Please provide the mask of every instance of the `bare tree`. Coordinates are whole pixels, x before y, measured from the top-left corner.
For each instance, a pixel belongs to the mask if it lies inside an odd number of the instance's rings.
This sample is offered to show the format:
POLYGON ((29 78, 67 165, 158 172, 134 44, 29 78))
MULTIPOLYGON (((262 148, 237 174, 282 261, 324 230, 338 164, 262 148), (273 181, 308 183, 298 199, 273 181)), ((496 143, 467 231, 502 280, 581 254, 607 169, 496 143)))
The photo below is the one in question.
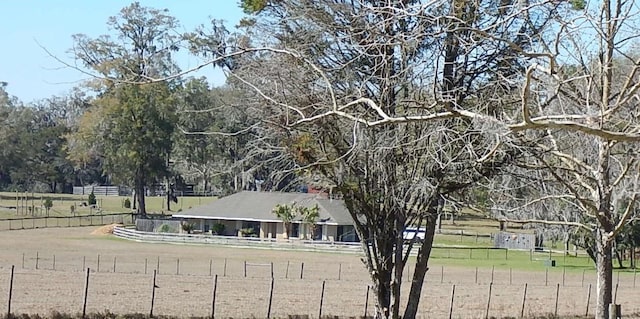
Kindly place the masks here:
MULTIPOLYGON (((454 6, 437 20, 425 13, 439 4, 378 8, 372 5, 348 11, 350 16, 336 14, 341 4, 334 6, 297 3, 300 8, 314 8, 304 11, 291 9, 276 11, 283 6, 269 6, 281 20, 295 13, 294 25, 278 24, 276 30, 282 45, 268 52, 288 55, 290 63, 302 64, 308 68, 306 73, 287 77, 310 92, 321 91, 324 96, 305 103, 288 103, 287 95, 293 91, 266 91, 274 82, 247 83, 268 103, 289 111, 285 126, 289 127, 309 122, 326 121, 328 116, 336 116, 371 127, 385 127, 390 123, 431 122, 459 117, 475 123, 482 123, 484 129, 514 143, 529 146, 536 142, 529 167, 545 171, 543 182, 549 184, 549 193, 540 196, 563 201, 581 215, 573 220, 545 217, 531 221, 560 225, 572 225, 594 233, 596 263, 598 271, 598 318, 607 318, 612 292, 612 246, 616 236, 633 217, 637 203, 637 156, 634 145, 640 138, 637 112, 639 59, 628 53, 637 35, 637 7, 631 2, 608 0, 583 9, 556 7, 558 14, 549 16, 559 23, 541 33, 544 23, 533 29, 545 36, 528 36, 528 32, 517 30, 514 38, 489 27, 502 24, 471 23, 482 19, 473 18, 472 4, 454 6), (427 21, 449 21, 440 29, 421 28, 417 34, 428 34, 433 42, 416 40, 416 34, 400 28, 403 14, 421 21, 420 26, 430 25, 427 21), (433 65, 423 65, 405 55, 408 43, 427 44, 442 51, 421 48, 421 52, 440 57, 433 65), (475 60, 474 54, 500 51, 487 49, 487 45, 505 48, 504 57, 484 55, 475 60), (319 45, 298 47, 298 43, 285 36, 293 34, 296 41, 304 37, 319 45), (334 18, 326 22, 320 18, 310 18, 313 27, 307 29, 302 21, 317 15, 334 18), (516 87, 520 89, 520 100, 514 103, 510 97, 516 87), (510 57, 509 50, 528 58, 527 62, 510 57), (348 21, 349 33, 336 26, 336 22, 348 21), (367 10, 381 10, 364 16, 356 14, 367 10), (317 74, 317 80, 308 86, 310 74, 317 74), (330 30, 318 37, 313 29, 330 30), (381 20, 366 24, 371 16, 381 20), (487 107, 470 106, 472 101, 487 107), (531 40, 519 43, 520 36, 531 40), (496 68, 483 74, 483 68, 496 68), (365 41, 370 34, 376 41, 365 41), (513 68, 500 69, 504 64, 513 68), (322 59, 312 58, 319 53, 322 59), (385 10, 394 11, 385 16, 385 10)), ((544 16, 545 3, 535 3, 523 8, 520 4, 506 7, 519 18, 544 16)))
POLYGON ((633 2, 606 0, 588 7, 580 13, 564 16, 550 41, 544 42, 540 49, 547 57, 532 61, 524 75, 522 90, 521 122, 512 121, 508 125, 514 133, 540 138, 537 154, 532 157, 529 168, 546 170, 544 176, 555 185, 554 192, 540 192, 538 198, 531 199, 522 209, 534 202, 565 202, 569 209, 580 215, 572 221, 552 221, 533 218, 532 222, 571 224, 593 234, 594 247, 597 272, 597 318, 608 318, 608 306, 612 301, 612 250, 615 239, 636 216, 638 193, 638 163, 637 142, 640 138, 640 127, 637 116, 640 58, 628 53, 637 41, 639 9, 633 2))
POLYGON ((255 19, 246 22, 246 37, 234 37, 235 42, 222 45, 215 32, 204 38, 192 37, 193 43, 200 43, 215 64, 226 58, 230 85, 248 92, 242 107, 259 120, 260 125, 253 127, 255 154, 268 154, 289 172, 312 171, 322 176, 343 198, 354 220, 377 297, 378 317, 415 318, 435 232, 436 220, 444 199, 458 197, 460 192, 476 185, 477 181, 491 176, 521 153, 520 149, 511 145, 505 137, 511 132, 495 119, 518 108, 515 79, 524 65, 525 49, 534 45, 544 27, 554 15, 556 5, 551 2, 535 3, 525 7, 515 4, 490 2, 434 1, 427 3, 416 1, 314 1, 258 2, 255 19), (401 294, 403 271, 415 245, 418 255, 407 304, 402 315, 401 294), (423 242, 405 244, 403 233, 407 226, 424 226, 426 235, 423 242), (525 14, 528 10, 536 13, 534 20, 525 14))

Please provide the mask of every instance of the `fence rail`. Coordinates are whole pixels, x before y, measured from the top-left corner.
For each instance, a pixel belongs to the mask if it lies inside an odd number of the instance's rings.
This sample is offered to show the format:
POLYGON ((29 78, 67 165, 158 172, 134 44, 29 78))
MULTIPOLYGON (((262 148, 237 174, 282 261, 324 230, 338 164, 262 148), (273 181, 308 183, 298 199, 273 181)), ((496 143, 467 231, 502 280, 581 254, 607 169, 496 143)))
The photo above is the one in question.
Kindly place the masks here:
POLYGON ((203 244, 215 244, 233 246, 279 249, 291 249, 313 251, 347 252, 354 253, 360 252, 360 243, 325 242, 300 240, 298 241, 279 239, 244 237, 207 235, 201 234, 167 233, 146 232, 124 227, 116 227, 114 230, 114 235, 121 238, 144 242, 165 242, 203 244))
POLYGON ((22 218, 4 219, 0 219, 0 230, 10 230, 31 229, 42 228, 65 227, 99 226, 103 225, 114 224, 132 225, 135 221, 135 215, 128 213, 121 213, 117 214, 104 214, 73 216, 61 216, 39 217, 22 218))

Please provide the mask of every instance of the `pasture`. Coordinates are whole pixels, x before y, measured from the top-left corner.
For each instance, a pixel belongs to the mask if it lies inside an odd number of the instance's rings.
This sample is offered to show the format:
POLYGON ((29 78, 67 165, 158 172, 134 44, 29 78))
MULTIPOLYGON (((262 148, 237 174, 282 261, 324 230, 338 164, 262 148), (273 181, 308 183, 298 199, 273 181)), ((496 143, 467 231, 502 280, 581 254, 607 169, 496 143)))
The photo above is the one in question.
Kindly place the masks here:
MULTIPOLYGON (((149 313, 151 302, 153 271, 158 271, 154 315, 207 316, 211 314, 213 277, 218 275, 215 313, 220 317, 266 317, 271 281, 271 264, 273 264, 273 293, 271 317, 284 317, 294 314, 318 317, 323 280, 325 284, 322 309, 323 315, 362 316, 367 305, 369 315, 372 311, 373 295, 366 301, 368 276, 358 255, 329 253, 235 248, 211 245, 150 244, 122 240, 109 235, 91 235, 97 227, 80 227, 9 231, 0 232, 0 289, 7 292, 11 265, 16 266, 13 287, 12 312, 49 314, 53 310, 70 313, 81 312, 86 278, 85 267, 91 268, 88 290, 87 312, 149 313)), ((588 313, 593 314, 595 301, 595 274, 591 268, 565 267, 545 268, 540 261, 527 261, 528 252, 509 252, 509 260, 495 255, 487 259, 480 255, 471 259, 437 256, 432 260, 422 295, 420 317, 447 318, 451 299, 452 285, 456 285, 453 309, 453 318, 477 318, 485 316, 490 290, 489 317, 520 317, 525 282, 527 287, 524 315, 542 315, 556 312, 560 315, 584 315, 587 309, 588 289, 592 284, 588 313), (521 267, 529 263, 536 267, 521 267)), ((640 313, 640 306, 637 302, 636 273, 626 272, 615 275, 618 285, 616 302, 621 304, 625 314, 640 313)), ((2 293, 0 311, 6 311, 8 293, 2 293)), ((405 277, 404 290, 408 293, 409 283, 405 277)))
MULTIPOLYGON (((82 205, 88 201, 88 195, 58 194, 22 193, 0 192, 0 218, 22 218, 32 216, 40 217, 45 216, 45 211, 43 208, 43 201, 47 198, 51 198, 53 205, 49 213, 50 216, 71 216, 71 206, 74 206, 74 211, 75 215, 86 215, 95 214, 99 212, 114 213, 128 212, 131 210, 124 207, 124 203, 127 198, 132 199, 131 197, 119 196, 112 196, 96 195, 97 209, 82 205), (14 209, 18 206, 18 210, 14 209)), ((171 202, 171 212, 183 210, 200 205, 206 204, 216 199, 216 197, 197 197, 185 196, 183 197, 178 197, 178 203, 171 202)), ((165 197, 153 196, 145 197, 147 210, 150 213, 172 214, 167 210, 165 197)))

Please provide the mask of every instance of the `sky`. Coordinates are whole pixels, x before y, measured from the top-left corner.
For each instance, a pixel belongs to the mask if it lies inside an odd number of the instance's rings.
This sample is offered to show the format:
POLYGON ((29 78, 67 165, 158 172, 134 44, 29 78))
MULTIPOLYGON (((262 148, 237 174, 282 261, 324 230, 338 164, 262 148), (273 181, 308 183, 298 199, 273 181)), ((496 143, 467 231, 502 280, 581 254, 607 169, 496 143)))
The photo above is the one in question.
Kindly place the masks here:
MULTIPOLYGON (((82 33, 92 38, 110 33, 106 23, 110 16, 116 16, 122 8, 127 6, 134 1, 110 0, 91 1, 83 0, 23 0, 19 1, 0 1, 0 38, 2 50, 0 50, 0 82, 8 82, 7 92, 27 103, 57 95, 64 95, 72 88, 81 84, 88 77, 76 70, 66 67, 47 53, 45 49, 62 60, 72 64, 74 60, 68 50, 73 46, 72 35, 82 33)), ((237 0, 140 0, 140 5, 160 9, 168 9, 170 14, 179 20, 182 31, 189 31, 201 24, 207 24, 212 18, 224 20, 228 28, 235 26, 243 15, 237 0)), ((212 84, 217 85, 224 83, 224 75, 219 71, 208 69, 193 76, 206 76, 212 84)), ((179 56, 178 63, 183 70, 196 65, 201 61, 185 53, 179 56)))

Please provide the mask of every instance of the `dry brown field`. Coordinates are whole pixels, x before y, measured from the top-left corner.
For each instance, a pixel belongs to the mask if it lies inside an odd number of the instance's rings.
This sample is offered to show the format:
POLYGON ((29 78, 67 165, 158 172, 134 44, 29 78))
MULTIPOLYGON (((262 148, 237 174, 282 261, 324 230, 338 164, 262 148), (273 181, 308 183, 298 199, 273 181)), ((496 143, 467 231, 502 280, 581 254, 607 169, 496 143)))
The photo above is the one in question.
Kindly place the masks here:
MULTIPOLYGON (((285 317, 293 314, 317 317, 320 309, 321 289, 324 280, 325 284, 322 315, 359 316, 364 315, 368 278, 359 255, 351 254, 233 248, 211 245, 154 244, 127 241, 108 235, 91 235, 95 227, 0 231, 0 313, 6 312, 11 265, 15 267, 11 309, 13 313, 49 314, 53 311, 77 313, 82 311, 86 275, 85 266, 90 268, 87 304, 87 312, 150 313, 153 273, 157 269, 154 314, 181 317, 211 315, 213 278, 217 274, 215 313, 218 318, 266 317, 267 312, 273 263, 274 286, 271 317, 285 317)), ((595 300, 594 274, 587 274, 583 282, 581 272, 566 272, 562 283, 563 272, 556 269, 548 273, 497 268, 478 270, 477 281, 475 267, 441 266, 436 258, 432 263, 422 294, 420 318, 448 318, 452 288, 455 284, 453 318, 484 318, 492 279, 489 317, 519 317, 522 305, 524 284, 528 283, 525 315, 541 315, 555 312, 558 291, 558 315, 585 315, 587 305, 588 285, 592 285, 589 313, 593 315, 595 300)), ((618 281, 617 300, 625 314, 640 313, 640 294, 633 286, 633 276, 623 274, 618 281)), ((368 315, 372 312, 373 297, 371 293, 368 303, 368 315)), ((405 296, 410 284, 405 280, 405 296)))

